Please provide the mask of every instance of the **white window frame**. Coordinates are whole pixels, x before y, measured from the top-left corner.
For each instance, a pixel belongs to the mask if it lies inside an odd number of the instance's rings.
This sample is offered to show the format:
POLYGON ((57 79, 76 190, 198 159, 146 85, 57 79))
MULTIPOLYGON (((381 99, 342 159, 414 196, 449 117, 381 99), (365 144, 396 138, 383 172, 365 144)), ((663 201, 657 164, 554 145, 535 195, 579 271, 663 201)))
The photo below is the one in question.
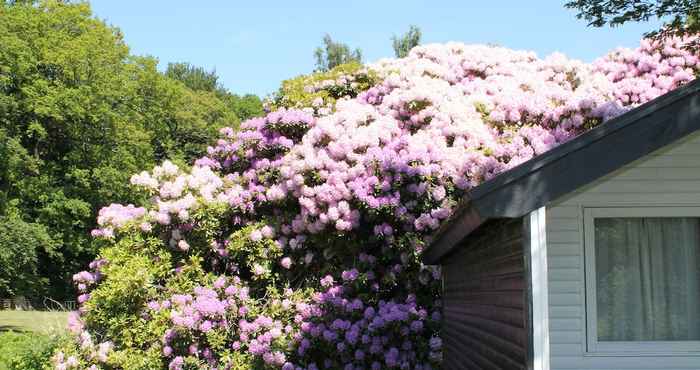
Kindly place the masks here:
POLYGON ((604 342, 598 341, 597 334, 597 307, 595 253, 595 233, 594 222, 596 218, 641 217, 700 217, 700 206, 623 206, 619 207, 598 207, 584 208, 584 253, 585 275, 586 342, 586 354, 593 355, 602 355, 637 356, 641 355, 658 356, 700 356, 700 341, 626 341, 604 342))

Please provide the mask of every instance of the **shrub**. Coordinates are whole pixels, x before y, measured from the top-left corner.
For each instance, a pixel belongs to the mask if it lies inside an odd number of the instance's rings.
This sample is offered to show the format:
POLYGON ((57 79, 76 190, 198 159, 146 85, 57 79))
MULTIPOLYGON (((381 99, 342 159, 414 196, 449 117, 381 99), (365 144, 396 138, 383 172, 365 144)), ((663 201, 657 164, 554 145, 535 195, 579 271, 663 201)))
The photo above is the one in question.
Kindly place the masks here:
POLYGON ((375 72, 366 68, 358 62, 352 62, 346 64, 342 64, 326 72, 319 72, 308 75, 304 75, 283 81, 279 90, 268 104, 274 109, 281 108, 310 109, 320 110, 322 114, 330 112, 334 106, 336 100, 343 98, 354 98, 360 93, 375 85, 379 80, 375 72))
POLYGON ((608 119, 693 79, 700 61, 682 48, 684 40, 672 39, 664 44, 645 42, 637 50, 619 50, 589 65, 557 55, 539 60, 533 53, 455 43, 415 47, 405 59, 387 60, 368 66, 378 78, 373 86, 336 100, 333 109, 287 109, 284 104, 302 104, 308 97, 278 98, 283 107, 263 117, 242 122, 240 132, 223 128, 221 139, 189 169, 168 162, 132 177, 130 182, 153 200, 144 207, 114 204, 101 209, 93 235, 105 243, 99 259, 73 278, 79 290, 80 315, 71 320, 76 339, 56 352, 56 366, 131 369, 192 369, 215 368, 250 369, 434 369, 441 362, 439 270, 419 262, 425 243, 447 218, 466 191, 608 119))
POLYGON ((0 369, 5 370, 42 370, 51 368, 51 357, 59 342, 59 337, 44 334, 32 333, 4 332, 0 334, 0 369))

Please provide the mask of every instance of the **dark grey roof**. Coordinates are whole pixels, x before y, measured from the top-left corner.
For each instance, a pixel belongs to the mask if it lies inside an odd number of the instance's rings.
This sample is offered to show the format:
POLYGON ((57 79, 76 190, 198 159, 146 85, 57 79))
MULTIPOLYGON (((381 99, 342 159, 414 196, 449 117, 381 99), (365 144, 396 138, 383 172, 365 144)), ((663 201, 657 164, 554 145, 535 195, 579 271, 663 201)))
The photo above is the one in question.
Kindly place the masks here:
POLYGON ((433 241, 425 252, 423 258, 426 263, 435 264, 448 254, 470 233, 489 219, 520 217, 645 155, 700 129, 700 78, 594 128, 566 143, 552 149, 517 166, 470 190, 461 201, 454 214, 432 237, 433 241))

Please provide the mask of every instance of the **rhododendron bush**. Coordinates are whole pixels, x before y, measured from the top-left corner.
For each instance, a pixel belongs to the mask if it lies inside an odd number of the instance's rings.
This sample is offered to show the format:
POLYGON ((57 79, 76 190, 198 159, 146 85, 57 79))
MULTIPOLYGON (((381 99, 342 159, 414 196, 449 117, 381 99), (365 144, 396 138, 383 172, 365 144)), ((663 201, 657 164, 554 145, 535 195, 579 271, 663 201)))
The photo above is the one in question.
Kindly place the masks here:
POLYGON ((386 60, 325 80, 316 79, 305 90, 314 97, 307 107, 283 108, 243 123, 239 132, 224 128, 221 139, 190 168, 180 168, 169 162, 133 177, 131 182, 152 198, 145 207, 114 205, 101 209, 94 235, 106 243, 89 270, 75 275, 81 309, 70 321, 76 340, 55 355, 56 368, 215 369, 437 369, 441 362, 439 269, 422 265, 419 259, 429 237, 451 214, 458 199, 471 188, 627 110, 692 80, 700 68, 698 57, 683 49, 683 40, 675 39, 660 43, 644 41, 636 50, 620 49, 587 65, 556 54, 540 60, 531 52, 453 43, 416 47, 407 58, 386 60))

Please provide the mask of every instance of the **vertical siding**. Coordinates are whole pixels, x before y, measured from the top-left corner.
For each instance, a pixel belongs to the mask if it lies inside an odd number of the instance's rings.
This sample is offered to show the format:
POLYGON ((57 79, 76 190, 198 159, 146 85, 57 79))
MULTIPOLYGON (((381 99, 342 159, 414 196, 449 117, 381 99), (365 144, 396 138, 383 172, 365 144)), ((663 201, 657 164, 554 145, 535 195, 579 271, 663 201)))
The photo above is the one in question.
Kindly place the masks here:
POLYGON ((549 280, 551 369, 700 369, 700 356, 639 357, 629 356, 606 357, 585 355, 586 333, 583 244, 583 227, 582 208, 588 206, 623 205, 649 205, 700 204, 700 134, 694 134, 682 140, 659 150, 581 189, 558 200, 547 207, 547 225, 549 280))
POLYGON ((443 335, 445 353, 443 369, 524 369, 526 341, 524 314, 524 268, 522 242, 522 220, 495 221, 484 225, 467 239, 455 254, 444 259, 443 271, 444 283, 443 301, 444 305, 443 335))

